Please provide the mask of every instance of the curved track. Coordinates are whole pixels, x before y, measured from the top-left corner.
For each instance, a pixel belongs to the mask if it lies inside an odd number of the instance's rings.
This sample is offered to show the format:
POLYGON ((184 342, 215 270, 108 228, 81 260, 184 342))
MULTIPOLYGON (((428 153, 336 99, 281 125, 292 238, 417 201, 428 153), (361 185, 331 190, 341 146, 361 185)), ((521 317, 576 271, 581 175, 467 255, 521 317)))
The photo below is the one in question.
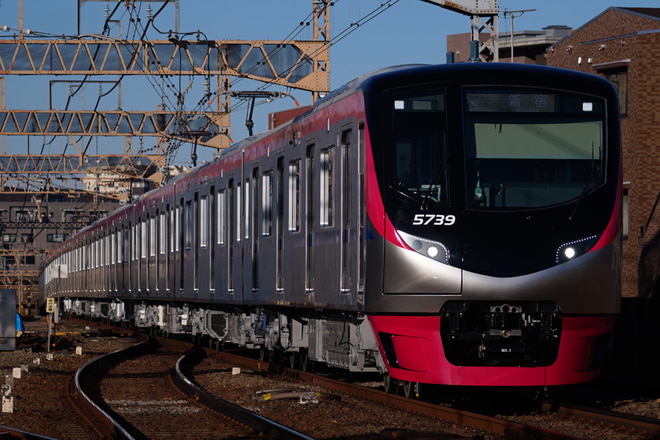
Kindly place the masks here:
POLYGON ((100 357, 84 365, 76 374, 72 384, 74 388, 71 401, 96 429, 99 438, 125 439, 190 438, 240 438, 244 439, 268 437, 278 439, 313 439, 262 417, 228 403, 206 393, 183 374, 191 361, 181 356, 190 345, 169 341, 157 341, 152 337, 125 350, 120 350, 100 357), (173 383, 185 391, 188 397, 183 400, 180 392, 173 387, 173 383))

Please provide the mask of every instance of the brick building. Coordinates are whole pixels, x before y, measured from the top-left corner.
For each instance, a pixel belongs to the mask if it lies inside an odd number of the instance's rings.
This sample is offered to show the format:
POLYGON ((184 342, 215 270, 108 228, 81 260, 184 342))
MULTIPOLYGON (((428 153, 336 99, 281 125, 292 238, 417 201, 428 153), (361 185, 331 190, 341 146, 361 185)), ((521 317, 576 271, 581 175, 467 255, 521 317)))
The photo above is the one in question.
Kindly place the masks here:
POLYGON ((660 8, 633 8, 611 7, 549 48, 546 55, 547 65, 572 69, 601 75, 612 81, 619 91, 622 120, 624 200, 623 296, 627 297, 660 298, 660 180, 660 58, 655 55, 660 43, 660 8))

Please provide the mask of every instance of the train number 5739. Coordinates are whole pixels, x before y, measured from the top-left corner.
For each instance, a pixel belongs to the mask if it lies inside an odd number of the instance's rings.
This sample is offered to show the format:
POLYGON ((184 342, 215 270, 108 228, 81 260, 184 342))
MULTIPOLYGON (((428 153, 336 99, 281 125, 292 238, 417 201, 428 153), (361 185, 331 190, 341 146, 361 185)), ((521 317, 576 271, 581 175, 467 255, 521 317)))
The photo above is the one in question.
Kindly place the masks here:
POLYGON ((454 224, 457 218, 453 215, 433 214, 415 214, 413 221, 413 225, 423 225, 446 226, 450 226, 454 224))

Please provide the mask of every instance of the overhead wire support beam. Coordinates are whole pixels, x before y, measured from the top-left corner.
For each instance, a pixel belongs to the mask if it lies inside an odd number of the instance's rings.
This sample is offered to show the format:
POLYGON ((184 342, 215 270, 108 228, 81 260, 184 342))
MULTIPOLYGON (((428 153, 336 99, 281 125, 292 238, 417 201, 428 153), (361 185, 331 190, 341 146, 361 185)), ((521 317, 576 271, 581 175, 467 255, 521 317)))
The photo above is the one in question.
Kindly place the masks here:
POLYGON ((225 75, 242 77, 308 91, 328 93, 330 85, 328 68, 316 68, 327 63, 327 41, 244 41, 240 40, 216 41, 180 40, 176 39, 147 41, 110 39, 100 35, 90 39, 48 40, 6 39, 0 41, 0 75, 205 75, 225 75))
POLYGON ((163 155, 142 155, 131 157, 124 155, 94 155, 90 154, 75 156, 61 155, 0 155, 0 179, 5 179, 8 175, 15 174, 25 175, 32 174, 36 175, 66 173, 85 174, 105 172, 112 170, 121 174, 134 175, 131 171, 157 166, 162 166, 164 162, 163 155))
POLYGON ((182 132, 193 130, 207 133, 198 139, 198 144, 218 149, 225 148, 229 145, 228 131, 229 127, 229 117, 227 113, 207 112, 188 112, 162 111, 144 112, 76 110, 0 110, 0 135, 40 135, 99 136, 156 136, 191 141, 186 136, 180 136, 182 132))

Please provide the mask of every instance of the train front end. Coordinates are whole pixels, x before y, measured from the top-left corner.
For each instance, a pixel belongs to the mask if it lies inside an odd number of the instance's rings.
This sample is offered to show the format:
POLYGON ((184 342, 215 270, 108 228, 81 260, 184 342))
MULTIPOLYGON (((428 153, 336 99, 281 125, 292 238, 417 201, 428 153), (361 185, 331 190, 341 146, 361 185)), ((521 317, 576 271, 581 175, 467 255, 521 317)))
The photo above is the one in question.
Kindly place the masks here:
POLYGON ((593 75, 535 66, 461 64, 409 68, 373 77, 364 85, 368 132, 366 143, 366 209, 368 217, 366 309, 391 378, 406 382, 477 386, 548 386, 583 382, 596 379, 620 303, 621 203, 620 145, 617 96, 610 83, 593 75))

